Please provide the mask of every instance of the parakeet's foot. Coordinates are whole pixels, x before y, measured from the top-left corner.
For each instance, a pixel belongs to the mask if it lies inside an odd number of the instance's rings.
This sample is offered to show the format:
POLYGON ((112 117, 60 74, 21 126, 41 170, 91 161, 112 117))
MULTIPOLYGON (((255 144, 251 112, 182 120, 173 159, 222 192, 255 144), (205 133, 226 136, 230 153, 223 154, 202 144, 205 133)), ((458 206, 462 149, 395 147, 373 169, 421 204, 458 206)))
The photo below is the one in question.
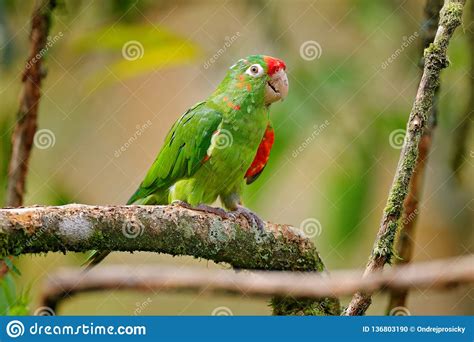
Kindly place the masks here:
POLYGON ((172 201, 171 205, 174 205, 182 207, 188 209, 193 209, 193 207, 189 204, 186 202, 179 200, 175 200, 173 201, 172 201))
POLYGON ((177 200, 171 203, 182 207, 187 209, 200 211, 214 214, 219 216, 224 219, 235 218, 235 214, 244 216, 250 225, 257 227, 259 231, 264 232, 265 230, 265 224, 263 220, 256 214, 244 206, 238 205, 236 210, 229 212, 223 209, 218 207, 214 207, 203 204, 196 206, 191 205, 186 202, 177 200))
POLYGON ((265 230, 265 224, 263 220, 256 214, 244 206, 238 205, 236 210, 233 212, 243 216, 246 218, 250 225, 255 226, 257 227, 260 232, 264 232, 265 230))
POLYGON ((193 206, 183 201, 173 201, 173 204, 175 204, 188 209, 200 211, 214 214, 219 216, 224 219, 229 219, 231 216, 227 211, 221 208, 209 206, 204 204, 201 204, 197 206, 193 206))

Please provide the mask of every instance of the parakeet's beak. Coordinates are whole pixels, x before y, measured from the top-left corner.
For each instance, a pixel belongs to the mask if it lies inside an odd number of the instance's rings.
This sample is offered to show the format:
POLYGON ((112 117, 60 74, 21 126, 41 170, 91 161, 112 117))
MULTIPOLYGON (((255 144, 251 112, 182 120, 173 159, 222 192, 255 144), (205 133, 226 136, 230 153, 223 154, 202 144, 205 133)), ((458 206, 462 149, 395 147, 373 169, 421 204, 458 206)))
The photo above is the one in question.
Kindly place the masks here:
POLYGON ((268 80, 266 85, 265 92, 265 104, 269 105, 270 104, 279 100, 283 100, 287 96, 288 92, 288 88, 289 88, 287 75, 284 69, 280 69, 271 75, 268 80))

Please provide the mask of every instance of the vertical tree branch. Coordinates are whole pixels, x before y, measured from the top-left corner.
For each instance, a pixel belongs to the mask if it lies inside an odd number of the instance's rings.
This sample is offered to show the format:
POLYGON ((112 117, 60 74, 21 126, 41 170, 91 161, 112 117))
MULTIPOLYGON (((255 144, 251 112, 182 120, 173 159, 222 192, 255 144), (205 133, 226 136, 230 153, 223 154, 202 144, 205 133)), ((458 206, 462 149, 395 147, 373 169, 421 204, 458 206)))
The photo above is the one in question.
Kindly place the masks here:
MULTIPOLYGON (((385 264, 392 260, 395 238, 397 234, 399 221, 402 214, 404 201, 407 195, 410 182, 414 171, 418 153, 418 147, 423 131, 426 126, 433 103, 433 97, 439 81, 440 71, 448 66, 448 62, 446 54, 449 42, 455 30, 462 23, 462 16, 465 0, 447 0, 440 13, 440 21, 434 41, 424 52, 425 66, 414 103, 407 125, 407 131, 396 172, 373 249, 364 273, 364 277, 382 270, 385 264)), ((348 307, 345 311, 344 315, 363 315, 371 303, 371 293, 363 292, 357 292, 353 297, 348 307)))
MULTIPOLYGON (((8 174, 8 181, 5 205, 11 207, 21 206, 23 202, 28 164, 37 126, 37 119, 40 96, 41 81, 45 74, 42 65, 42 61, 48 37, 51 20, 51 12, 56 6, 56 0, 37 0, 31 19, 30 45, 29 56, 22 77, 23 87, 20 96, 20 103, 17 115, 17 121, 12 136, 12 149, 8 174)), ((8 271, 8 267, 0 260, 0 278, 8 271)))
POLYGON ((25 190, 25 183, 28 167, 28 163, 37 126, 37 116, 40 97, 41 81, 45 74, 42 68, 42 63, 43 51, 46 45, 51 21, 51 13, 56 4, 56 0, 38 0, 31 19, 30 47, 29 57, 22 76, 23 87, 20 96, 20 103, 19 110, 17 114, 17 122, 12 137, 12 152, 9 167, 7 192, 6 197, 6 205, 13 207, 22 206, 25 190))
MULTIPOLYGON (((418 157, 415 166, 412 178, 410 182, 408 194, 404 202, 404 206, 397 251, 398 258, 396 263, 403 264, 411 262, 414 246, 415 227, 419 213, 419 203, 421 196, 426 166, 432 143, 432 135, 437 124, 439 83, 435 90, 431 112, 427 125, 423 131, 418 147, 418 157)), ((443 5, 444 0, 427 0, 424 11, 425 15, 425 20, 422 26, 422 52, 434 41, 439 21, 439 13, 443 5)), ((408 289, 395 289, 390 292, 390 298, 387 312, 390 312, 393 308, 405 306, 406 300, 408 293, 408 289)), ((424 65, 424 61, 422 56, 420 66, 423 72, 424 65)))

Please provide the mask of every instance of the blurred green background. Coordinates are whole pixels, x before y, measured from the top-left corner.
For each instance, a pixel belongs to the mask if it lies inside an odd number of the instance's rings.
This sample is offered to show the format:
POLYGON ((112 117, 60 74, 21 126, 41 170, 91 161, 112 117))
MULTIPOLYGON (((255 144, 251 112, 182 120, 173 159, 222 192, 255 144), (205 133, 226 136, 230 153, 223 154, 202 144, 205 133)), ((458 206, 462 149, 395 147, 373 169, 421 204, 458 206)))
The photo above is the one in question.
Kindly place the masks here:
MULTIPOLYGON (((47 148, 34 148, 31 161, 25 205, 42 204, 58 205, 72 202, 92 204, 123 204, 135 189, 154 159, 169 128, 187 108, 208 96, 224 76, 226 69, 238 59, 250 54, 267 54, 286 60, 291 92, 285 102, 273 104, 271 112, 276 138, 270 161, 263 175, 247 189, 244 202, 266 220, 299 226, 304 222, 320 222, 313 238, 329 270, 364 267, 373 243, 400 152, 393 131, 404 129, 419 79, 420 39, 410 39, 420 33, 424 1, 323 0, 319 1, 198 1, 64 0, 55 13, 51 33, 54 42, 46 55, 47 77, 44 82, 39 115, 39 128, 53 132, 47 148), (138 47, 138 56, 124 48, 127 43, 133 47, 138 47), (309 43, 316 55, 307 55, 304 49, 309 43)), ((420 261, 471 253, 473 249, 473 136, 469 137, 467 159, 459 182, 450 167, 455 131, 469 102, 469 65, 473 52, 469 50, 466 33, 461 27, 456 33, 449 50, 451 66, 443 72, 440 99, 440 117, 429 162, 416 238, 415 260, 420 261)), ((60 306, 58 314, 102 314, 183 315, 210 314, 215 308, 225 306, 234 314, 268 315, 271 311, 266 300, 231 296, 215 296, 208 294, 151 293, 108 291, 77 296, 60 306)), ((28 38, 33 1, 0 0, 0 199, 4 198, 10 142, 21 86, 20 78, 28 52, 28 38)), ((30 289, 31 313, 38 307, 38 293, 47 274, 62 266, 81 265, 85 254, 24 255, 15 262, 23 276, 17 277, 17 293, 30 289)), ((408 303, 411 314, 473 314, 474 291, 464 288, 441 292, 412 290, 408 303)), ((104 263, 192 265, 196 267, 227 268, 204 260, 147 253, 113 253, 104 263)), ((368 314, 383 314, 387 300, 385 295, 377 295, 368 314)), ((467 22, 463 29, 474 29, 467 22)))

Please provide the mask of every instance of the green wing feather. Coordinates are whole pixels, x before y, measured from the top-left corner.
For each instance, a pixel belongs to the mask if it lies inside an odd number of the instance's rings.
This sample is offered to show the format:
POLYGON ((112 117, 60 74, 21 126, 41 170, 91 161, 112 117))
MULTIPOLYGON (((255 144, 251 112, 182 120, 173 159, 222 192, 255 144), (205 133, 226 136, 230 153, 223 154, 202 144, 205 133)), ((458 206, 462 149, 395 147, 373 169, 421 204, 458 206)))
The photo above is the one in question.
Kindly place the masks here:
MULTIPOLYGON (((216 131, 222 120, 222 116, 220 112, 207 106, 205 102, 200 102, 183 114, 173 126, 165 139, 164 145, 140 186, 126 204, 131 204, 152 194, 168 188, 180 179, 192 176, 200 167, 208 149, 211 144, 212 134, 216 131)), ((110 252, 108 251, 93 251, 85 263, 88 269, 90 269, 103 260, 110 252)))
POLYGON ((173 126, 166 138, 164 144, 155 161, 137 190, 126 204, 131 204, 141 199, 143 199, 162 190, 166 190, 178 180, 192 176, 200 167, 208 149, 211 144, 212 135, 217 129, 222 120, 222 114, 218 111, 207 106, 205 102, 200 102, 185 113, 181 117, 173 126))

